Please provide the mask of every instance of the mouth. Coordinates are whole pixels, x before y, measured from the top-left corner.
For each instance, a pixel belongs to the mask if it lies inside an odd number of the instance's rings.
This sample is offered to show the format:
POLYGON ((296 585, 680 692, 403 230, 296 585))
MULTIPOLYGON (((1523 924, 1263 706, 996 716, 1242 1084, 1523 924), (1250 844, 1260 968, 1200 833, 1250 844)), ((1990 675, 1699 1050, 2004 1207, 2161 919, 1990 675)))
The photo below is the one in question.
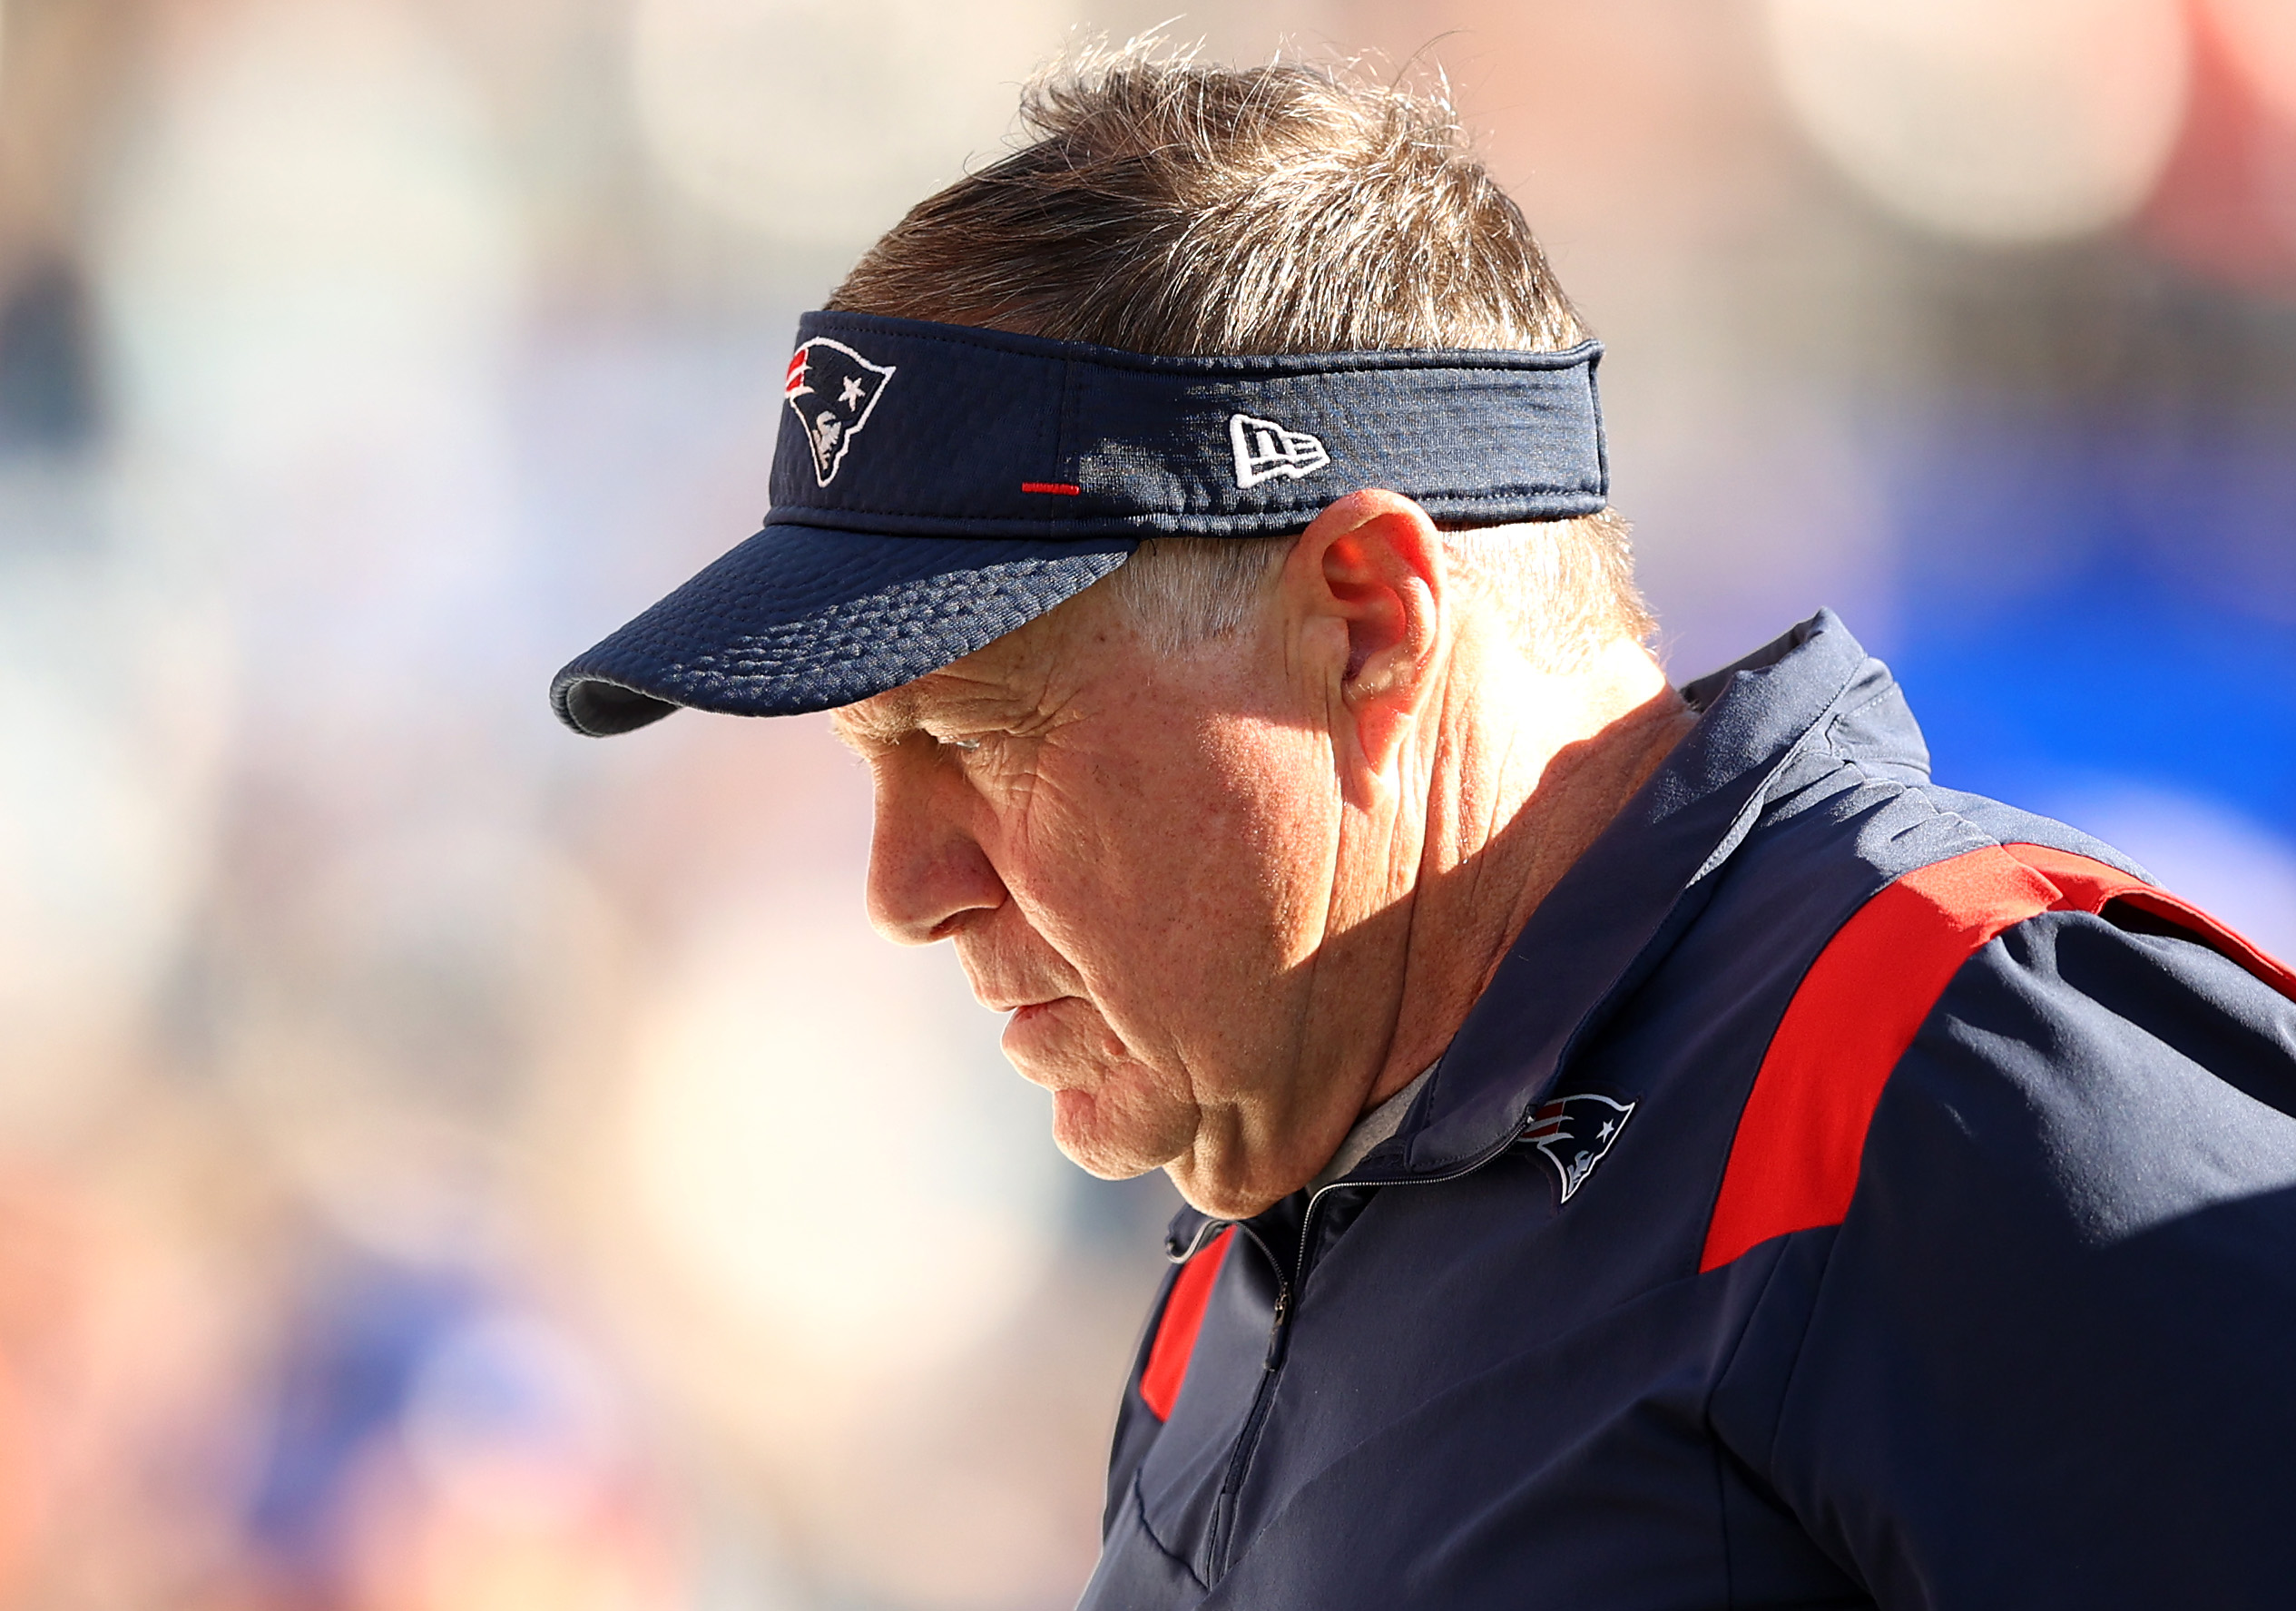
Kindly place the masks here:
POLYGON ((1070 997, 1065 995, 1034 997, 976 990, 976 998, 983 1007, 993 1012, 1016 1016, 1034 1014, 1070 997))
POLYGON ((1012 1006, 1001 1039, 1003 1050, 1017 1070, 1031 1082, 1056 1090, 1076 1083, 1074 1055, 1076 1024, 1062 1009, 1079 1006, 1076 997, 1059 997, 1012 1006))

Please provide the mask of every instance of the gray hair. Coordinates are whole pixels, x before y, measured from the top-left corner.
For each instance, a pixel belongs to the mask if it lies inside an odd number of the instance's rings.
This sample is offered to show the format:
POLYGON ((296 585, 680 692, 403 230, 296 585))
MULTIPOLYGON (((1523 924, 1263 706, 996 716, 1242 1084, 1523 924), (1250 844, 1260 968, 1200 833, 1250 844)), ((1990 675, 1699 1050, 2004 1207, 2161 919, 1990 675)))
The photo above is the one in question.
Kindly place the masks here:
MULTIPOLYGON (((1289 62, 1231 69, 1165 54, 1154 41, 1084 51, 1025 88, 1019 115, 1029 143, 918 204, 859 261, 829 307, 981 326, 1160 354, 1279 353, 1444 347, 1551 350, 1582 340, 1585 331, 1518 209, 1475 158, 1443 82, 1417 89, 1371 80, 1355 68, 1289 62)), ((1616 636, 1646 637, 1656 625, 1634 587, 1626 523, 1608 510, 1578 519, 1447 533, 1447 558, 1463 581, 1508 614, 1526 651, 1541 663, 1568 664, 1616 636)), ((1247 618, 1290 538, 1152 539, 1107 582, 1152 637, 1175 650, 1231 632, 1247 618)))
MULTIPOLYGON (((1443 535, 1446 565, 1453 583, 1506 618, 1516 651, 1543 671, 1569 672, 1617 637, 1645 638, 1656 628, 1634 584, 1629 526, 1614 510, 1570 520, 1448 530, 1443 535)), ((1159 649, 1170 654, 1227 635, 1250 621, 1297 535, 1268 538, 1214 539, 1177 537, 1150 539, 1105 583, 1137 628, 1159 649)))

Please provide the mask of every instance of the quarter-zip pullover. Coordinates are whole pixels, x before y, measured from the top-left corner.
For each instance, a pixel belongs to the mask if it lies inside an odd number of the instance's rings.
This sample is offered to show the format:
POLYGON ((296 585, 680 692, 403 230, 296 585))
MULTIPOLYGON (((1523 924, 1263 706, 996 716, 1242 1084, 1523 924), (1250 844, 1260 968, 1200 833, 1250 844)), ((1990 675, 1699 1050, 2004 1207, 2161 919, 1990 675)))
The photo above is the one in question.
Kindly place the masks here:
POLYGON ((2296 1604, 2296 978, 2067 826, 1932 784, 1921 734, 1889 673, 1824 613, 1764 651, 1685 690, 1699 723, 1537 909, 1398 1128, 1342 1177, 1231 1226, 1185 1210, 1119 1417, 1092 1611, 1701 1607, 2258 1606, 2296 1604))

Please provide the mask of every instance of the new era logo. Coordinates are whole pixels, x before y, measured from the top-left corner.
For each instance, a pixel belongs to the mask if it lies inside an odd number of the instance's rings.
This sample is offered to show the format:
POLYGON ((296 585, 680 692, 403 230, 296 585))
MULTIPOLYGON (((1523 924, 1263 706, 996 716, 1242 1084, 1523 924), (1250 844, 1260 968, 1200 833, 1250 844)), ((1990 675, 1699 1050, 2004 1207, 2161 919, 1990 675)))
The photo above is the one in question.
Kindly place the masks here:
POLYGON ((1291 430, 1275 422, 1238 413, 1231 417, 1230 427, 1238 488, 1248 489, 1278 476, 1302 477, 1328 465, 1330 460, 1320 439, 1311 434, 1291 430))

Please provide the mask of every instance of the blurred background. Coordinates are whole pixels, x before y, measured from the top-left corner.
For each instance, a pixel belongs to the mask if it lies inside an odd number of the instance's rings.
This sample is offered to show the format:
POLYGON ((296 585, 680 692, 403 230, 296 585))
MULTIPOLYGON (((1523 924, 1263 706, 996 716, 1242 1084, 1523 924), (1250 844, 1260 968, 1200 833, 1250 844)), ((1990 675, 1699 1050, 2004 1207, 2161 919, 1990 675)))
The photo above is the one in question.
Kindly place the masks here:
MULTIPOLYGON (((867 787, 819 722, 680 719, 604 746, 561 732, 543 700, 554 667, 757 525, 792 321, 906 205, 1003 147, 1017 81, 1081 32, 1129 35, 1164 13, 1117 0, 0 0, 0 1606, 451 1611, 1062 1606, 1089 1571, 1113 1401, 1158 1268, 1163 1184, 1097 1184, 1064 1164, 948 958, 881 946, 860 918, 867 787)), ((1227 5, 1169 25, 1230 60, 1294 47, 1439 64, 1599 334, 1617 481, 1678 678, 1712 670, 1829 603, 1905 680, 1947 781, 2070 817, 2284 955, 2296 939, 2296 10, 2282 0, 1281 0, 1227 5)))

